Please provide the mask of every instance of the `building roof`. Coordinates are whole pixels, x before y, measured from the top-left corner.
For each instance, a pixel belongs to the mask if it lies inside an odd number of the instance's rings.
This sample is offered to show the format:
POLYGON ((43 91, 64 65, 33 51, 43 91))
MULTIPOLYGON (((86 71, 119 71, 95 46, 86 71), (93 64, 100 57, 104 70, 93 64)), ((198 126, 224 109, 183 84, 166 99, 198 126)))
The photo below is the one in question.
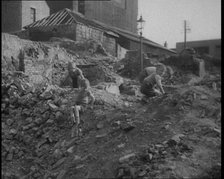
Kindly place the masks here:
MULTIPOLYGON (((53 14, 47 17, 28 25, 24 27, 24 29, 37 28, 43 28, 47 26, 67 25, 70 25, 74 23, 84 24, 84 25, 92 27, 105 32, 107 34, 116 37, 122 36, 133 41, 137 42, 141 41, 139 39, 139 35, 122 29, 112 26, 110 26, 96 20, 92 20, 88 19, 83 15, 80 13, 73 11, 69 9, 66 8, 53 14)), ((169 51, 173 53, 177 53, 163 46, 148 39, 143 37, 143 44, 151 46, 169 51)))
POLYGON ((106 33, 113 36, 118 37, 119 37, 118 35, 112 32, 109 32, 108 29, 102 27, 102 26, 98 24, 93 21, 86 18, 80 13, 72 11, 69 9, 65 8, 65 9, 59 11, 47 17, 32 23, 26 26, 24 26, 24 29, 37 28, 43 28, 49 26, 66 25, 70 25, 74 23, 85 24, 86 26, 90 26, 99 29, 97 30, 102 30, 106 33))

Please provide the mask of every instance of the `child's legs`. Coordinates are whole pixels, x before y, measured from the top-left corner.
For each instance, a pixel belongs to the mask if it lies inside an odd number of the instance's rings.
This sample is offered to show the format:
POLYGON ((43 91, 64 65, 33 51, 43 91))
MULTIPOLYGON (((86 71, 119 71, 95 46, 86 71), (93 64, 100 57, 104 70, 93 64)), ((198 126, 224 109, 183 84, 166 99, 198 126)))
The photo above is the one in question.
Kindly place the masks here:
POLYGON ((72 107, 72 115, 73 121, 75 124, 75 125, 72 129, 72 137, 74 137, 74 133, 76 130, 76 135, 78 136, 79 135, 79 131, 80 119, 79 113, 81 109, 81 106, 77 105, 76 105, 72 107))

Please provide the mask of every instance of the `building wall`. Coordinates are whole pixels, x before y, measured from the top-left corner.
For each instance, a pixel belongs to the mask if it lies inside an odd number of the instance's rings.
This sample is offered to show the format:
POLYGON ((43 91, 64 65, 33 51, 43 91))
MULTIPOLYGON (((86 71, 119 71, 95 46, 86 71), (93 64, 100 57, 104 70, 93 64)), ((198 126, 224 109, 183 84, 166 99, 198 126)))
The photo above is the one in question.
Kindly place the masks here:
POLYGON ((36 21, 46 17, 50 15, 50 9, 47 3, 45 2, 47 1, 22 1, 22 27, 26 26, 27 25, 32 23, 31 19, 31 15, 30 8, 35 8, 36 10, 36 21))
MULTIPOLYGON (((145 53, 149 54, 149 53, 153 55, 159 55, 157 56, 162 57, 168 55, 173 55, 173 53, 166 50, 161 49, 159 48, 144 44, 143 47, 143 53, 145 53)), ((131 41, 130 46, 130 50, 140 50, 140 44, 139 42, 131 41)))
POLYGON ((126 30, 136 33, 137 31, 137 24, 138 4, 138 0, 112 0, 110 1, 85 1, 85 16, 88 18, 97 20, 106 24, 120 28, 126 30))
MULTIPOLYGON (((135 33, 137 32, 137 26, 138 4, 138 0, 121 0, 99 1, 92 1, 86 0, 85 3, 85 9, 84 7, 85 12, 84 15, 88 18, 97 20, 106 24, 121 28, 135 33)), ((79 1, 77 0, 63 1, 64 2, 48 0, 46 1, 50 9, 50 14, 54 13, 62 9, 67 8, 78 12, 79 1)))
POLYGON ((102 31, 98 29, 92 28, 81 24, 77 24, 76 33, 76 40, 79 41, 91 39, 94 40, 101 42, 103 46, 110 54, 115 56, 117 55, 116 50, 116 40, 115 38, 110 36, 106 34, 102 31))
POLYGON ((21 30, 22 26, 22 15, 21 11, 22 5, 21 1, 2 1, 2 32, 12 32, 21 30))
MULTIPOLYGON (((191 41, 187 42, 186 46, 192 48, 193 48, 197 51, 195 52, 201 53, 207 49, 208 49, 208 54, 217 58, 221 58, 221 39, 213 39, 211 40, 207 40, 195 41, 191 41)), ((183 49, 184 47, 184 43, 182 42, 178 42, 180 43, 176 43, 176 49, 179 54, 183 49)))
POLYGON ((42 41, 46 41, 50 39, 52 37, 65 37, 69 38, 73 40, 76 40, 76 24, 71 24, 73 25, 64 25, 50 26, 42 28, 33 28, 28 31, 30 31, 29 34, 30 38, 29 39, 33 40, 42 41))
POLYGON ((103 37, 103 41, 102 44, 104 48, 105 46, 105 48, 111 55, 116 56, 117 56, 116 39, 113 37, 106 34, 105 33, 103 37))
POLYGON ((2 1, 2 31, 5 32, 14 32, 22 30, 23 27, 31 23, 31 15, 30 8, 35 8, 36 10, 36 21, 48 16, 49 16, 50 12, 50 11, 49 7, 46 1, 22 1, 16 0, 18 1, 2 1))
POLYGON ((97 30, 99 29, 94 29, 90 27, 80 24, 77 24, 76 33, 76 40, 79 41, 85 40, 87 39, 91 39, 96 40, 102 42, 103 40, 103 31, 97 30))
POLYGON ((48 5, 50 9, 50 14, 56 13, 57 12, 65 8, 77 10, 76 7, 77 1, 74 1, 74 8, 73 5, 73 1, 71 0, 55 1, 55 0, 54 1, 50 0, 46 0, 46 2, 48 5))

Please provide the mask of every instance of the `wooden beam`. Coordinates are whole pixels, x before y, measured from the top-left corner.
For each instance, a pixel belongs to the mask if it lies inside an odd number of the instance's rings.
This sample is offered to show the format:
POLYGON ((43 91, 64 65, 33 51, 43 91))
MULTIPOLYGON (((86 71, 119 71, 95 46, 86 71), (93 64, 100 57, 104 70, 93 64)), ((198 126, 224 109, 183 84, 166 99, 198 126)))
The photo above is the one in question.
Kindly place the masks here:
POLYGON ((56 18, 54 18, 54 20, 46 24, 47 25, 55 25, 55 21, 56 22, 59 20, 57 19, 61 17, 61 16, 64 12, 65 11, 61 11, 61 12, 57 14, 56 18))

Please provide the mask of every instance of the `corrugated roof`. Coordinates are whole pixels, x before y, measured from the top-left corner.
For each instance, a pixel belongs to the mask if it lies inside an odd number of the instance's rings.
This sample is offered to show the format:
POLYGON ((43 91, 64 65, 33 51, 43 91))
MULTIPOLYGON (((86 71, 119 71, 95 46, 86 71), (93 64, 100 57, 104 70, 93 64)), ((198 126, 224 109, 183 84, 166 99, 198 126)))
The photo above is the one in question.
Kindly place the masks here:
MULTIPOLYGON (((93 27, 103 31, 106 33, 115 37, 119 37, 119 35, 134 41, 139 42, 139 35, 122 29, 115 27, 110 26, 96 20, 91 20, 86 18, 81 14, 77 12, 72 11, 66 8, 53 14, 47 17, 28 25, 23 28, 27 29, 30 28, 43 27, 50 26, 63 25, 67 25, 75 23, 78 23, 93 27)), ((159 48, 169 51, 173 53, 177 53, 161 45, 143 37, 143 44, 144 44, 159 48)))

